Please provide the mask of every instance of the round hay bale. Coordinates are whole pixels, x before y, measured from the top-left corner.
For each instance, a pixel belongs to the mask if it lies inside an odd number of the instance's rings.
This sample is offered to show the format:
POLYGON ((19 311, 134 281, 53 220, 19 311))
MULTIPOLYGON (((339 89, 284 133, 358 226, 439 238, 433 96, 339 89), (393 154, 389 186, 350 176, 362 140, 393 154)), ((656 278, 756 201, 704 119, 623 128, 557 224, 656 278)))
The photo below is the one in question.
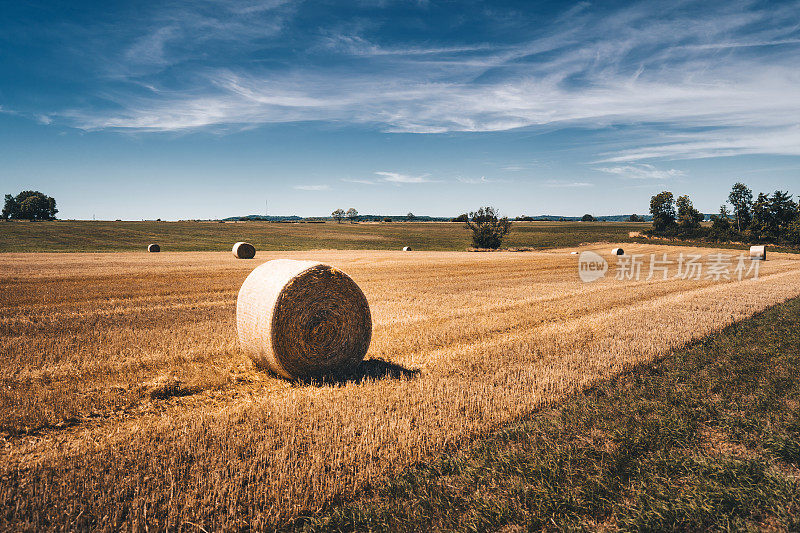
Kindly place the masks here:
POLYGON ((233 245, 232 252, 234 256, 239 259, 251 259, 255 257, 256 251, 255 247, 251 244, 246 242, 238 242, 233 245))
POLYGON ((763 244, 758 246, 750 246, 750 260, 766 260, 766 248, 763 244))
POLYGON ((614 248, 611 253, 614 255, 624 255, 624 250, 621 248, 614 248))
POLYGON ((573 255, 579 255, 579 252, 577 251, 571 251, 570 254, 573 255))
POLYGON ((153 253, 160 252, 160 247, 158 244, 152 243, 153 244, 149 244, 147 250, 149 251, 147 252, 153 253))
POLYGON ((313 377, 336 371, 345 371, 360 363, 366 354, 371 340, 372 324, 368 302, 360 288, 349 276, 337 269, 319 262, 276 259, 265 263, 253 270, 245 280, 238 294, 236 314, 238 337, 242 348, 259 368, 267 368, 286 378, 313 377))
POLYGON ((404 246, 402 250, 406 252, 412 251, 412 248, 409 246, 404 246))

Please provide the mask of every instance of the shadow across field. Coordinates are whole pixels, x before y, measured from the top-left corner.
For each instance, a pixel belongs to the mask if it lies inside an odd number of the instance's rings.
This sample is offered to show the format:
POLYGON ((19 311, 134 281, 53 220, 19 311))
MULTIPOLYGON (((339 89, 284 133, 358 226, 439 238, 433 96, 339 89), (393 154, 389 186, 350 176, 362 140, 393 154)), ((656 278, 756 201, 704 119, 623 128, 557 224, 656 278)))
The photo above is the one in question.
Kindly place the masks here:
POLYGON ((419 376, 421 372, 419 369, 409 369, 397 364, 378 359, 370 359, 361 362, 361 364, 352 370, 329 375, 296 379, 293 383, 299 386, 310 385, 319 387, 341 385, 350 383, 359 384, 366 380, 376 380, 392 379, 396 380, 413 379, 419 376))
POLYGON ((460 449, 454 448, 434 460, 421 462, 349 502, 337 502, 316 515, 284 525, 281 529, 306 533, 334 531, 636 531, 800 531, 800 408, 800 297, 681 348, 652 363, 638 365, 623 374, 596 383, 460 449))

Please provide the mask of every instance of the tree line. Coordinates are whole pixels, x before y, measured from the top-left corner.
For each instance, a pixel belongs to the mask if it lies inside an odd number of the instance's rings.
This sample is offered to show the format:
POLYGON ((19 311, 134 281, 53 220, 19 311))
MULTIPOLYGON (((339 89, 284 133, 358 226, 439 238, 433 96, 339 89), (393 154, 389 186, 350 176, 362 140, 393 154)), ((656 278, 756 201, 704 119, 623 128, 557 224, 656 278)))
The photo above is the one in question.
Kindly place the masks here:
POLYGON ((772 243, 796 246, 800 245, 800 203, 794 201, 792 195, 784 191, 776 190, 772 194, 760 193, 754 198, 752 190, 742 183, 736 182, 728 195, 727 203, 721 205, 719 213, 711 216, 711 224, 709 228, 701 225, 705 217, 693 205, 688 195, 681 195, 676 200, 671 192, 665 190, 651 198, 650 211, 653 217, 653 228, 649 233, 660 236, 690 238, 703 238, 719 242, 738 241, 753 243, 772 243))

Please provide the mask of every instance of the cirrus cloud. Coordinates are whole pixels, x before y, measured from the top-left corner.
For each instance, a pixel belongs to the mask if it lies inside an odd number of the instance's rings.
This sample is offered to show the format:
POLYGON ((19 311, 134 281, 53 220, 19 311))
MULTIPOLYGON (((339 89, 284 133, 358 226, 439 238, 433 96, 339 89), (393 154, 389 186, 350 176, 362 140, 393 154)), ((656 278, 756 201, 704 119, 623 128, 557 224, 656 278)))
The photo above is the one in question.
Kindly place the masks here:
MULTIPOLYGON (((530 30, 521 19, 518 34, 495 43, 463 35, 457 42, 446 40, 434 25, 422 29, 425 43, 384 36, 336 19, 321 33, 293 22, 297 4, 279 1, 262 4, 245 2, 170 4, 151 16, 147 28, 135 28, 136 39, 118 39, 124 46, 116 51, 114 35, 104 35, 105 48, 95 39, 87 39, 100 58, 97 95, 107 106, 80 105, 42 112, 54 121, 90 130, 177 131, 204 129, 242 129, 265 124, 318 121, 360 125, 390 132, 429 134, 456 132, 486 132, 546 126, 552 128, 657 125, 657 131, 605 155, 604 162, 621 162, 759 154, 798 154, 800 43, 800 2, 794 1, 764 5, 735 0, 731 2, 639 2, 612 9, 581 3, 530 30), (302 43, 294 52, 283 43, 302 43), (264 59, 260 50, 275 51, 264 59)), ((664 179, 639 167, 609 167, 605 172, 641 179, 664 179)), ((425 178, 385 172, 381 179, 394 183, 425 183, 425 178)), ((484 24, 502 29, 509 19, 488 19, 484 24)), ((377 10, 374 24, 391 15, 377 10)), ((85 53, 76 42, 76 54, 85 53)))

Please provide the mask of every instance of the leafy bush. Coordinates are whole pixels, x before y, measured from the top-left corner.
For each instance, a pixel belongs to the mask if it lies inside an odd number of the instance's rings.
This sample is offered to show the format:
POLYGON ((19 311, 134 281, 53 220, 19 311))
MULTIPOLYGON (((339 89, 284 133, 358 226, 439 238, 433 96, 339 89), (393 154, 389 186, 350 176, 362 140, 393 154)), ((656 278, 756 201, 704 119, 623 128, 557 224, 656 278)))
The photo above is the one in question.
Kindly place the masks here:
POLYGON ((503 239, 510 231, 511 223, 507 217, 499 218, 498 213, 493 207, 480 207, 476 212, 470 212, 465 226, 472 231, 472 238, 473 246, 477 248, 483 248, 496 249, 500 247, 503 239))

